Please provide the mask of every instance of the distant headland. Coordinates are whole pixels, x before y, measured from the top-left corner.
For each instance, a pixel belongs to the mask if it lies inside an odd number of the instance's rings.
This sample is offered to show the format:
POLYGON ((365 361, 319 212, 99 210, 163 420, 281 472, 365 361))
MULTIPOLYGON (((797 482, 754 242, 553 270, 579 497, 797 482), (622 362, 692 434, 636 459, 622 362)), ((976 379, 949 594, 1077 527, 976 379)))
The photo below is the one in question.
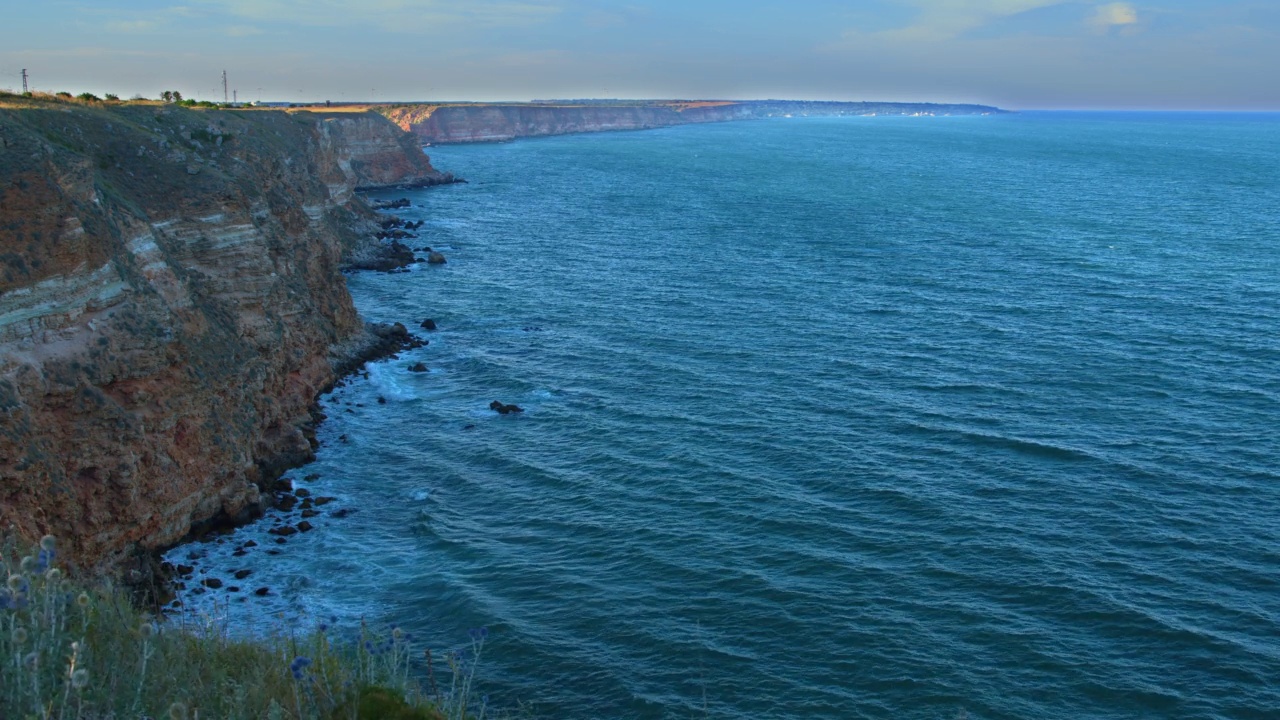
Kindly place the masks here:
POLYGON ((385 116, 426 144, 508 141, 518 138, 589 132, 648 129, 689 124, 776 118, 865 116, 940 116, 1005 114, 1011 112, 993 106, 958 104, 784 100, 605 100, 576 99, 499 103, 408 103, 294 106, 329 110, 374 111, 385 116))

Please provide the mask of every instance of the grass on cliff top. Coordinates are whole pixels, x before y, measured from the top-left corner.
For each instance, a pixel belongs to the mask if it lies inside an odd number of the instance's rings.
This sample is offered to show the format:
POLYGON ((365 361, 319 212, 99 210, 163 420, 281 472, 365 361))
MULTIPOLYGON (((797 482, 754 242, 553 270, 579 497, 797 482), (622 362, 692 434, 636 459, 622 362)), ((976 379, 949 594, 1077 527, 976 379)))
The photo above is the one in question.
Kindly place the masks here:
POLYGON ((449 651, 432 664, 430 654, 416 655, 410 637, 395 628, 381 637, 364 624, 345 633, 323 626, 302 635, 286 632, 255 640, 236 639, 215 624, 193 628, 161 623, 132 607, 123 593, 109 588, 90 589, 71 582, 55 564, 55 540, 47 536, 36 551, 21 556, 8 547, 0 551, 0 718, 80 719, 133 718, 209 719, 454 720, 485 718, 487 707, 472 697, 474 672, 487 632, 473 631, 469 647, 449 651), (423 663, 429 670, 423 678, 413 677, 423 663))

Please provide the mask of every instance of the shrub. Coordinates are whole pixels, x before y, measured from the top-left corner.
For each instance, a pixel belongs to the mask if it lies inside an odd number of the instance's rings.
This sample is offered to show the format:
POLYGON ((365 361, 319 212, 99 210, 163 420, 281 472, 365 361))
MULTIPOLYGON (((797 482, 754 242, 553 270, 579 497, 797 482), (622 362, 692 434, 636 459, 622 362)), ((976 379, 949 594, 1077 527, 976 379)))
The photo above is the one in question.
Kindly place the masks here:
POLYGON ((471 701, 471 686, 485 631, 473 630, 471 648, 446 652, 452 677, 437 684, 427 652, 428 692, 411 675, 412 638, 394 627, 386 634, 375 633, 364 623, 347 633, 324 626, 301 634, 283 628, 269 637, 252 640, 235 639, 224 625, 213 623, 195 628, 160 622, 132 607, 124 594, 111 588, 89 589, 69 581, 55 563, 56 543, 47 536, 38 549, 20 557, 10 548, 0 548, 0 718, 195 718, 285 717, 314 720, 354 720, 397 717, 406 720, 459 720, 485 716, 485 704, 471 701))
POLYGON ((56 98, 57 97, 69 99, 73 96, 68 92, 60 91, 55 93, 56 98))
POLYGON ((110 93, 106 93, 103 98, 107 101, 116 102, 121 101, 118 95, 110 93))
POLYGON ((79 100, 90 102, 97 102, 101 100, 94 94, 88 92, 83 92, 76 96, 79 100))

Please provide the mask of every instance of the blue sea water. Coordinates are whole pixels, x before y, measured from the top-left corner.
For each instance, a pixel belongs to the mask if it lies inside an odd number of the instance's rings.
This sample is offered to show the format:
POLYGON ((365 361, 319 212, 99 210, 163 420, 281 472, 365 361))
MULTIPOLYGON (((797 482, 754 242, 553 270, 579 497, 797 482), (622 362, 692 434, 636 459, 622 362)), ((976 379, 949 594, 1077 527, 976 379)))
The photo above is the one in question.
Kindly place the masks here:
POLYGON ((204 572, 221 576, 246 566, 275 594, 232 611, 399 624, 435 648, 465 642, 468 627, 488 626, 479 687, 494 703, 556 718, 1280 718, 1280 131, 1278 115, 1030 114, 1000 117, 788 119, 432 148, 433 163, 472 182, 411 192, 406 219, 426 221, 421 242, 446 253, 448 265, 348 278, 358 306, 369 320, 439 323, 428 346, 377 364, 326 398, 318 462, 292 473, 298 483, 358 513, 318 519, 316 530, 232 558, 236 540, 268 537, 262 524, 200 549, 204 572), (501 417, 487 408, 494 399, 523 406, 524 414, 501 417))

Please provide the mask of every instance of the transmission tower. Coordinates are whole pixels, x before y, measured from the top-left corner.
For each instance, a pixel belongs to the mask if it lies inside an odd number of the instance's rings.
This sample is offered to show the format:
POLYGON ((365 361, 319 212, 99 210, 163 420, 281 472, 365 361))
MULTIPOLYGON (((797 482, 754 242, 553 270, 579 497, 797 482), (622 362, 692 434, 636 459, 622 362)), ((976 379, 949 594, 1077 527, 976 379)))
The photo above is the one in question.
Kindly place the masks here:
POLYGON ((24 68, 21 72, 22 77, 23 93, 29 92, 28 85, 28 71, 24 68))
POLYGON ((229 101, 228 94, 227 74, 225 70, 222 73, 222 82, 224 89, 224 105, 229 101))

